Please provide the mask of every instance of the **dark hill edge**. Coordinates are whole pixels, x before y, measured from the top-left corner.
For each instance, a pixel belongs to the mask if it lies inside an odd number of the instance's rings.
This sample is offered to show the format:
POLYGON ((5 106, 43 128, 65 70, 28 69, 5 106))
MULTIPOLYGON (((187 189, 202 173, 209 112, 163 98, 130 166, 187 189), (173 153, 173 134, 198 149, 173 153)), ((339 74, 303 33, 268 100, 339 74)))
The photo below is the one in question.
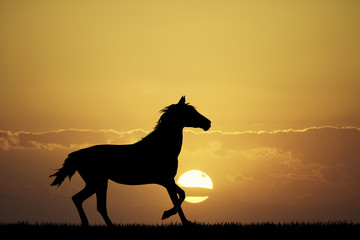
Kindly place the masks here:
POLYGON ((196 223, 190 226, 183 226, 178 223, 162 224, 158 225, 140 224, 116 224, 113 228, 109 228, 104 225, 92 225, 85 227, 76 224, 58 223, 31 223, 27 222, 9 223, 0 223, 0 232, 3 234, 30 236, 30 235, 47 237, 51 236, 56 237, 64 236, 71 237, 83 237, 106 236, 117 236, 119 237, 131 234, 126 236, 145 236, 158 235, 179 237, 180 236, 230 236, 230 234, 237 234, 231 236, 242 237, 290 237, 294 238, 303 237, 343 237, 358 235, 360 232, 360 224, 346 221, 330 221, 326 222, 296 222, 274 223, 269 222, 257 223, 247 223, 225 222, 213 224, 200 223, 196 223))

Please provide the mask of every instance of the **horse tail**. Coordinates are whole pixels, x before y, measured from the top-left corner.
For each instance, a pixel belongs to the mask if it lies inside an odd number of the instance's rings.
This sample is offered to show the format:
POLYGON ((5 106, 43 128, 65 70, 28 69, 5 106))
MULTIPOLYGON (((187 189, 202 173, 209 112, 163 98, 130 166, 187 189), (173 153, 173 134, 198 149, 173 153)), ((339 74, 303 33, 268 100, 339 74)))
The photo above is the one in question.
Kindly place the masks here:
POLYGON ((71 180, 71 178, 75 173, 77 169, 76 170, 76 165, 73 157, 71 157, 71 153, 66 160, 64 162, 62 168, 58 169, 59 170, 55 173, 49 176, 50 177, 55 177, 54 181, 51 183, 51 187, 52 186, 58 185, 56 186, 59 187, 65 179, 67 177, 69 177, 69 180, 71 180))

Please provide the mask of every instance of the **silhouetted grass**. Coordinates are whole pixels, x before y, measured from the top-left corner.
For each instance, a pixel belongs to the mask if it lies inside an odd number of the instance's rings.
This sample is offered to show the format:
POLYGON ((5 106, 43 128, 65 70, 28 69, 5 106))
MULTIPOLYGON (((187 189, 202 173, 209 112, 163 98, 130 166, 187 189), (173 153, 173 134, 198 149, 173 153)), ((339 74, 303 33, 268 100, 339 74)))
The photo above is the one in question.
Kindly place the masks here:
POLYGON ((360 230, 360 224, 344 221, 331 221, 327 222, 304 222, 272 223, 269 222, 244 224, 240 223, 228 222, 214 224, 196 223, 191 226, 183 226, 177 223, 156 225, 138 224, 124 224, 116 225, 112 228, 108 228, 103 225, 92 225, 88 227, 84 227, 75 224, 57 223, 38 223, 32 224, 27 222, 9 223, 0 223, 0 232, 10 234, 13 236, 18 235, 28 236, 32 235, 41 236, 77 236, 85 237, 104 236, 124 236, 130 234, 126 236, 144 236, 148 237, 152 235, 177 236, 184 236, 190 234, 195 234, 198 236, 219 236, 219 234, 235 237, 281 237, 281 236, 294 238, 305 237, 332 237, 359 236, 360 230))

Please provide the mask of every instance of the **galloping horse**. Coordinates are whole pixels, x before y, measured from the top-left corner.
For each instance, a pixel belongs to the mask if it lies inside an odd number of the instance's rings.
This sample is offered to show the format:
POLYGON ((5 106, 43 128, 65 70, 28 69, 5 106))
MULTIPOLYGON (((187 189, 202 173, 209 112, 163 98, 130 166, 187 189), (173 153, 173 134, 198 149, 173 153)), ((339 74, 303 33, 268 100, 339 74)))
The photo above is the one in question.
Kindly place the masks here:
POLYGON ((112 223, 107 214, 106 201, 106 194, 109 179, 120 184, 136 185, 145 184, 158 184, 165 187, 168 192, 174 206, 171 210, 164 211, 162 219, 165 219, 177 213, 178 213, 183 225, 191 223, 186 218, 182 210, 181 205, 185 198, 185 193, 175 182, 174 178, 177 172, 178 164, 178 156, 181 150, 183 137, 183 127, 202 128, 205 132, 211 127, 211 121, 196 111, 194 107, 185 102, 185 98, 183 95, 178 103, 166 107, 160 111, 162 114, 154 130, 141 140, 133 144, 125 145, 97 145, 70 153, 60 169, 49 177, 56 177, 51 186, 57 185, 59 187, 66 177, 70 179, 77 170, 86 185, 81 191, 73 196, 72 199, 79 213, 81 219, 82 225, 87 226, 88 221, 81 204, 92 195, 96 193, 97 201, 97 209, 108 226, 112 226, 112 223))

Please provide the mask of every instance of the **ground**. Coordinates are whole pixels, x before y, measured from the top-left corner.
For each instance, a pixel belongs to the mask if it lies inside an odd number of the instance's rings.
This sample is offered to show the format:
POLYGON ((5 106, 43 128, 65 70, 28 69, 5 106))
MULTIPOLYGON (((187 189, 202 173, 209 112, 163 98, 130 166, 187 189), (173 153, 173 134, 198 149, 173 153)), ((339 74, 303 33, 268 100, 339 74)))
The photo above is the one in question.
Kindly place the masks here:
POLYGON ((124 224, 120 225, 116 225, 112 228, 108 228, 104 225, 93 225, 85 228, 79 225, 69 224, 39 223, 31 224, 26 222, 12 223, 0 223, 0 231, 3 235, 10 236, 24 236, 29 237, 33 235, 37 237, 74 237, 78 236, 82 238, 87 236, 89 237, 102 236, 100 237, 113 236, 121 237, 124 236, 148 237, 153 235, 168 237, 174 236, 178 239, 179 236, 189 237, 193 238, 197 236, 205 237, 208 236, 223 236, 247 238, 291 237, 292 238, 316 238, 333 237, 350 238, 360 234, 360 224, 344 221, 335 221, 333 222, 311 222, 307 223, 303 222, 277 223, 252 223, 248 224, 236 223, 220 223, 214 224, 196 223, 191 226, 183 226, 177 223, 160 225, 133 224, 129 225, 124 224))

